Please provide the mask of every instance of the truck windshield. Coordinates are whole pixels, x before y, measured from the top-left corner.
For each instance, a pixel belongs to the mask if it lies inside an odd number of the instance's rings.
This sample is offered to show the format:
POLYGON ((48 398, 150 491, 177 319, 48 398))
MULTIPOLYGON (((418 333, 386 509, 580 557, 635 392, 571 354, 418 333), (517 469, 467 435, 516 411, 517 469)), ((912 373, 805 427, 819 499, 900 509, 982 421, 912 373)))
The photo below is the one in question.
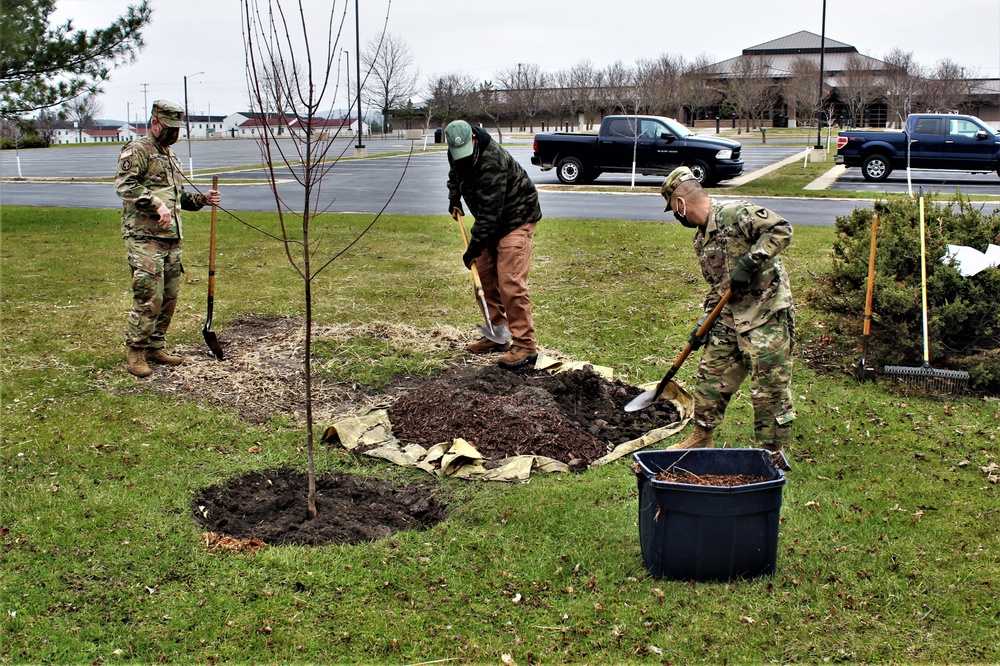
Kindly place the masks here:
POLYGON ((670 118, 666 118, 662 120, 672 132, 680 138, 684 138, 693 135, 695 133, 682 124, 675 120, 670 118))

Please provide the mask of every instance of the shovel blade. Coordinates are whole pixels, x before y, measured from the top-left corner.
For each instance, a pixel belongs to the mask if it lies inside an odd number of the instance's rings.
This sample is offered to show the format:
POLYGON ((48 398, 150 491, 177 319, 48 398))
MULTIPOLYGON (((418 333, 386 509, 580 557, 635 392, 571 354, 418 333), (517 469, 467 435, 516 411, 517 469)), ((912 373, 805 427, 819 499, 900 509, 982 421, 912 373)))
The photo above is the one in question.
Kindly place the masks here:
POLYGON ((480 327, 480 332, 489 340, 498 344, 506 344, 512 337, 508 328, 504 324, 494 327, 488 320, 484 325, 480 327))
POLYGON ((673 381, 668 381, 664 387, 662 392, 658 397, 656 389, 647 390, 637 396, 624 406, 624 411, 629 412, 638 411, 647 407, 658 401, 663 400, 672 402, 676 406, 690 402, 690 395, 679 385, 673 381))
POLYGON ((205 327, 202 332, 206 343, 217 359, 218 360, 224 360, 224 354, 223 349, 217 337, 216 333, 205 327))

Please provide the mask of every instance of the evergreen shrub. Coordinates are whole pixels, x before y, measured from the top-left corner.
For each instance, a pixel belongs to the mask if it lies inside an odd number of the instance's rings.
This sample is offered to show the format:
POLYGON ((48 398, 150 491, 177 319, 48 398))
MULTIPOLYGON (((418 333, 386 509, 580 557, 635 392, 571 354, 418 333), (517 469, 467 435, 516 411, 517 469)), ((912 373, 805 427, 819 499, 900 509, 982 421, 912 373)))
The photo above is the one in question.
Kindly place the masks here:
MULTIPOLYGON (((880 370, 883 365, 920 366, 924 360, 921 282, 921 258, 918 198, 899 197, 875 203, 874 210, 856 208, 851 215, 836 219, 836 238, 832 250, 832 268, 805 297, 810 305, 829 314, 828 329, 837 347, 858 359, 863 328, 873 213, 879 214, 871 334, 868 363, 880 370)), ((933 193, 924 197, 925 217, 929 364, 932 368, 969 371, 971 389, 996 395, 1000 388, 1000 267, 990 267, 972 277, 963 277, 950 260, 942 261, 949 245, 969 246, 985 253, 989 244, 1000 244, 1000 210, 985 214, 981 205, 973 205, 961 193, 939 205, 933 193)))

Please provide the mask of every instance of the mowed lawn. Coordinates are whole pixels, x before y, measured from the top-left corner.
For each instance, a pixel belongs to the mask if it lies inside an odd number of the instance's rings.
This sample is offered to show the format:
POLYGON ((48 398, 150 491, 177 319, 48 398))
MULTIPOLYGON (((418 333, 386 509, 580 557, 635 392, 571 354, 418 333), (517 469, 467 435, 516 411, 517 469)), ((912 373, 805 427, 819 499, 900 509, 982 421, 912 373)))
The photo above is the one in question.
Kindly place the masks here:
MULTIPOLYGON (((272 547, 252 555, 209 550, 192 515, 191 500, 200 489, 246 472, 305 466, 304 431, 289 414, 255 426, 228 411, 159 394, 126 372, 122 333, 131 295, 116 211, 3 207, 0 288, 0 663, 249 662, 286 663, 499 663, 506 653, 517 663, 999 663, 1000 502, 997 467, 1000 409, 993 399, 911 396, 882 384, 857 385, 845 372, 817 374, 797 357, 793 386, 797 411, 782 509, 776 575, 718 584, 648 578, 639 549, 636 480, 627 459, 580 474, 534 475, 528 484, 446 481, 318 444, 317 468, 406 482, 438 482, 450 516, 434 528, 354 546, 272 547)), ((663 377, 699 317, 705 289, 686 230, 676 224, 604 220, 544 219, 538 226, 531 284, 539 342, 573 357, 612 367, 627 381, 639 383, 663 377)), ((471 332, 479 322, 456 223, 445 217, 386 216, 312 284, 318 323, 402 323, 422 329, 451 325, 471 332)), ((302 316, 303 282, 289 266, 280 244, 220 214, 214 328, 222 336, 228 322, 243 314, 302 316)), ((820 345, 826 330, 804 297, 828 265, 835 228, 800 227, 786 257, 797 301, 798 348, 820 345)), ((185 283, 170 340, 172 347, 201 345, 207 286, 208 211, 186 215, 185 283)), ((367 216, 335 215, 314 221, 315 256, 322 262, 353 240, 372 221, 367 216)), ((730 447, 752 446, 752 412, 746 391, 738 393, 716 440, 730 447)), ((275 232, 275 215, 247 213, 242 220, 275 232)), ((698 360, 692 357, 678 375, 689 382, 698 360)), ((384 368, 397 367, 383 344, 384 368)))

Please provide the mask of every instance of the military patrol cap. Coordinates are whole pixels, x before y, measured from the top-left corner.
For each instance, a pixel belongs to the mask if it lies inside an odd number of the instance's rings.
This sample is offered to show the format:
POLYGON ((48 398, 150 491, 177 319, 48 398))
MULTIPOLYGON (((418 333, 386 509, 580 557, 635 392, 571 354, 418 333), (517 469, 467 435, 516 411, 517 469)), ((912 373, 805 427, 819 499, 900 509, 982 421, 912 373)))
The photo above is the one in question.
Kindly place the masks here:
POLYGON ((457 120, 452 122, 446 127, 445 134, 450 153, 453 159, 458 160, 469 156, 473 153, 472 133, 472 129, 468 122, 461 120, 457 120))
POLYGON ((165 100, 157 100, 153 102, 152 115, 168 127, 179 128, 183 126, 184 115, 184 111, 178 104, 165 100))
POLYGON ((661 187, 661 194, 666 201, 664 211, 671 211, 671 197, 680 184, 686 181, 693 180, 697 180, 690 168, 686 167, 678 167, 669 174, 664 181, 661 187))

